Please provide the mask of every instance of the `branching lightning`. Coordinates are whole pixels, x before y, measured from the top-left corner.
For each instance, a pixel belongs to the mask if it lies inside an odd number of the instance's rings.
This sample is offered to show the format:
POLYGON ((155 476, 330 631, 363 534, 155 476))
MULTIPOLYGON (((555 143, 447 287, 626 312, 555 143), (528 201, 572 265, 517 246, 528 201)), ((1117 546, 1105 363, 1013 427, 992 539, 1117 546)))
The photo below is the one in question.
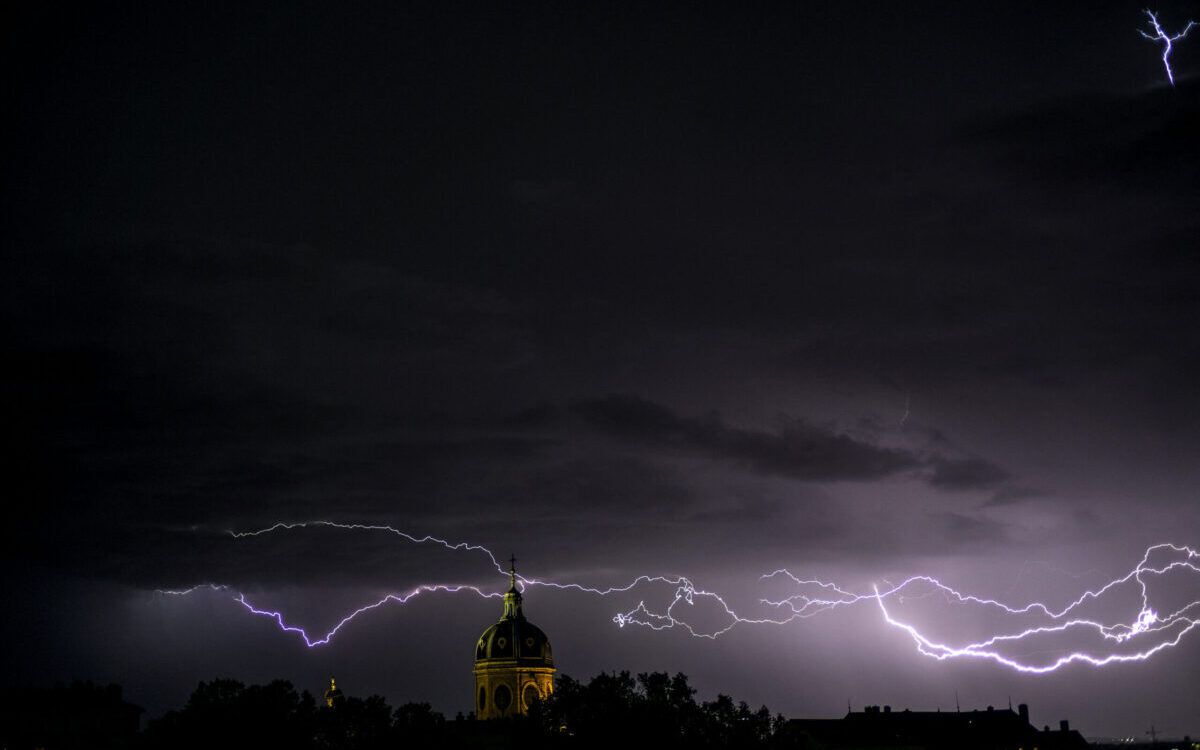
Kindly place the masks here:
MULTIPOLYGON (((602 597, 628 593, 641 586, 660 585, 674 592, 662 610, 651 609, 643 599, 633 609, 615 614, 612 619, 618 626, 637 625, 656 631, 679 629, 696 638, 715 640, 739 625, 784 625, 842 608, 863 604, 877 606, 883 623, 910 636, 919 654, 939 660, 963 658, 987 660, 1022 673, 1045 674, 1077 662, 1099 667, 1117 663, 1143 661, 1180 643, 1188 633, 1200 626, 1200 598, 1176 607, 1167 615, 1152 606, 1150 582, 1173 573, 1200 577, 1200 553, 1189 547, 1163 543, 1148 547, 1136 567, 1058 608, 1036 601, 1019 606, 962 592, 930 576, 913 576, 901 582, 857 593, 830 582, 799 577, 782 568, 760 576, 760 581, 782 580, 800 592, 778 600, 760 599, 758 604, 776 615, 749 618, 738 614, 720 594, 696 587, 688 577, 641 575, 623 585, 602 588, 517 575, 518 585, 580 592, 602 597), (981 609, 1005 622, 1017 622, 982 638, 952 643, 922 630, 896 613, 898 608, 935 597, 949 606, 981 609), (1013 655, 1014 647, 1043 638, 1069 634, 1076 639, 1091 635, 1091 650, 1039 649, 1036 653, 1051 653, 1041 662, 1013 655), (1137 592, 1136 610, 1111 622, 1084 611, 1130 587, 1137 592), (724 625, 702 629, 685 614, 701 602, 713 605, 724 625)), ((312 635, 304 628, 288 622, 283 613, 255 606, 242 592, 232 596, 248 613, 274 620, 281 631, 298 636, 308 648, 326 645, 355 618, 389 604, 404 605, 422 593, 468 593, 484 598, 500 598, 503 592, 465 583, 424 583, 401 592, 388 594, 345 615, 323 635, 312 635)), ((279 523, 256 531, 229 532, 234 538, 245 539, 310 527, 393 534, 413 544, 431 544, 450 550, 482 553, 498 575, 508 576, 494 553, 482 545, 457 543, 430 536, 414 536, 390 526, 314 521, 297 523, 279 523)), ((181 590, 159 590, 164 595, 186 596, 201 590, 235 593, 230 586, 208 583, 181 590)))
POLYGON ((389 594, 377 601, 359 608, 345 616, 322 637, 313 638, 303 628, 287 624, 281 612, 259 609, 249 602, 242 593, 237 595, 236 600, 252 614, 273 618, 283 631, 298 634, 309 648, 328 644, 342 627, 361 614, 378 608, 389 603, 404 604, 414 597, 422 593, 435 592, 457 593, 463 591, 469 591, 485 598, 502 598, 502 592, 485 592, 478 587, 467 585, 452 585, 431 584, 418 586, 404 594, 389 594))
POLYGON ((1166 33, 1161 26, 1156 13, 1147 9, 1143 12, 1148 16, 1149 22, 1153 29, 1153 34, 1148 33, 1144 30, 1139 30, 1140 34, 1147 39, 1156 42, 1161 42, 1163 46, 1162 60, 1170 83, 1174 87, 1175 81, 1170 63, 1170 56, 1173 50, 1173 43, 1182 40, 1197 23, 1190 20, 1180 32, 1172 36, 1166 33))

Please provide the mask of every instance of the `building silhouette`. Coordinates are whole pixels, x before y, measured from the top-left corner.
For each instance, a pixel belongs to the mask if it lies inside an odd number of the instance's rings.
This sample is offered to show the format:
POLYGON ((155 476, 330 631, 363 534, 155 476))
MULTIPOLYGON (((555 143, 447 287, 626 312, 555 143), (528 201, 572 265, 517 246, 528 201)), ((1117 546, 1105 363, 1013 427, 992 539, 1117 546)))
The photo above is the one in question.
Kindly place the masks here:
POLYGON ((924 748, 930 750, 971 748, 975 750, 1072 750, 1089 748, 1088 744, 1079 732, 1070 728, 1068 721, 1061 721, 1058 729, 1053 730, 1048 726, 1040 730, 1030 724, 1028 706, 1022 703, 1015 712, 1011 708, 945 712, 892 711, 890 706, 868 706, 861 712, 849 711, 843 719, 821 720, 795 719, 788 723, 788 733, 827 748, 924 748))
POLYGON ((542 630, 527 620, 523 612, 523 598, 516 584, 515 557, 510 563, 510 588, 504 596, 504 606, 501 618, 484 632, 477 642, 474 666, 474 700, 476 716, 480 719, 504 718, 527 713, 531 705, 552 693, 555 670, 550 643, 542 630))

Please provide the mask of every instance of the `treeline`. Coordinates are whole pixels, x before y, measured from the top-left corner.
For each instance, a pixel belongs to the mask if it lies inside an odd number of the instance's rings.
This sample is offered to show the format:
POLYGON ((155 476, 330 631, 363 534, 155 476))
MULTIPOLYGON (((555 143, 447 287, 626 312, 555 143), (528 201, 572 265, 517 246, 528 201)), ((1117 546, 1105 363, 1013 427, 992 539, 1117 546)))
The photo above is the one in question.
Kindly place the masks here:
POLYGON ((773 716, 765 706, 753 711, 747 704, 721 694, 711 702, 698 702, 685 674, 679 673, 672 677, 665 673, 639 673, 635 679, 627 672, 596 675, 585 684, 564 675, 558 679, 554 694, 534 706, 526 720, 539 737, 550 742, 588 747, 627 745, 650 747, 724 748, 765 748, 779 746, 785 724, 783 716, 773 716))
MULTIPOLYGON (((801 748, 788 734, 783 718, 720 694, 714 701, 698 701, 686 675, 603 673, 584 683, 562 675, 552 696, 534 706, 529 716, 511 720, 481 722, 460 714, 449 720, 425 703, 409 703, 393 709, 382 697, 346 697, 331 707, 282 679, 265 685, 247 685, 231 680, 202 681, 183 707, 150 721, 137 733, 136 708, 119 700, 119 688, 94 688, 102 706, 83 707, 85 691, 76 690, 69 705, 38 705, 25 690, 20 711, 12 704, 0 716, 0 748, 60 750, 95 748, 197 750, 223 748, 287 748, 291 750, 375 750, 403 748, 597 748, 617 745, 668 748, 801 748), (105 711, 118 717, 104 720, 105 711)), ((40 691, 43 698, 54 700, 53 691, 40 691)))

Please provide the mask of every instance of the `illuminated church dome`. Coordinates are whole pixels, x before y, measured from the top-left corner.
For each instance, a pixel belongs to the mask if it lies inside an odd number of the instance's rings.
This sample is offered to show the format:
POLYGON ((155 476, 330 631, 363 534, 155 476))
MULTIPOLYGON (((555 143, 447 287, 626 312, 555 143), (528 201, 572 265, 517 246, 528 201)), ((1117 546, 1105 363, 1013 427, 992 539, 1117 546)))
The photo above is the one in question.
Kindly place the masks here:
POLYGON ((510 588, 504 596, 504 608, 501 618, 484 632, 477 642, 474 667, 476 716, 481 719, 503 718, 526 713, 533 702, 549 695, 553 688, 554 664, 550 644, 544 632, 525 618, 522 605, 524 599, 516 586, 515 557, 510 570, 510 588))
POLYGON ((325 690, 323 695, 327 706, 332 708, 344 701, 344 695, 340 688, 337 687, 335 679, 331 677, 330 682, 330 686, 325 690))

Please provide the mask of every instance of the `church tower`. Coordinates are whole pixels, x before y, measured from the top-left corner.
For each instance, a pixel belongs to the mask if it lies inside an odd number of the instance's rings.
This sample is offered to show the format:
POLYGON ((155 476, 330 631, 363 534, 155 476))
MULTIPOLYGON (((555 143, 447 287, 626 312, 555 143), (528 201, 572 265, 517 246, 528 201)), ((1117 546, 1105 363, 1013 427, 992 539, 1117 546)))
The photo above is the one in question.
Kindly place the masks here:
POLYGON ((510 588, 504 596, 504 609, 500 619, 486 630, 477 642, 474 666, 475 688, 474 702, 477 719, 492 719, 524 715, 535 701, 549 695, 553 689, 554 664, 550 644, 545 634, 525 618, 522 605, 522 596, 516 585, 515 557, 510 562, 510 588))

